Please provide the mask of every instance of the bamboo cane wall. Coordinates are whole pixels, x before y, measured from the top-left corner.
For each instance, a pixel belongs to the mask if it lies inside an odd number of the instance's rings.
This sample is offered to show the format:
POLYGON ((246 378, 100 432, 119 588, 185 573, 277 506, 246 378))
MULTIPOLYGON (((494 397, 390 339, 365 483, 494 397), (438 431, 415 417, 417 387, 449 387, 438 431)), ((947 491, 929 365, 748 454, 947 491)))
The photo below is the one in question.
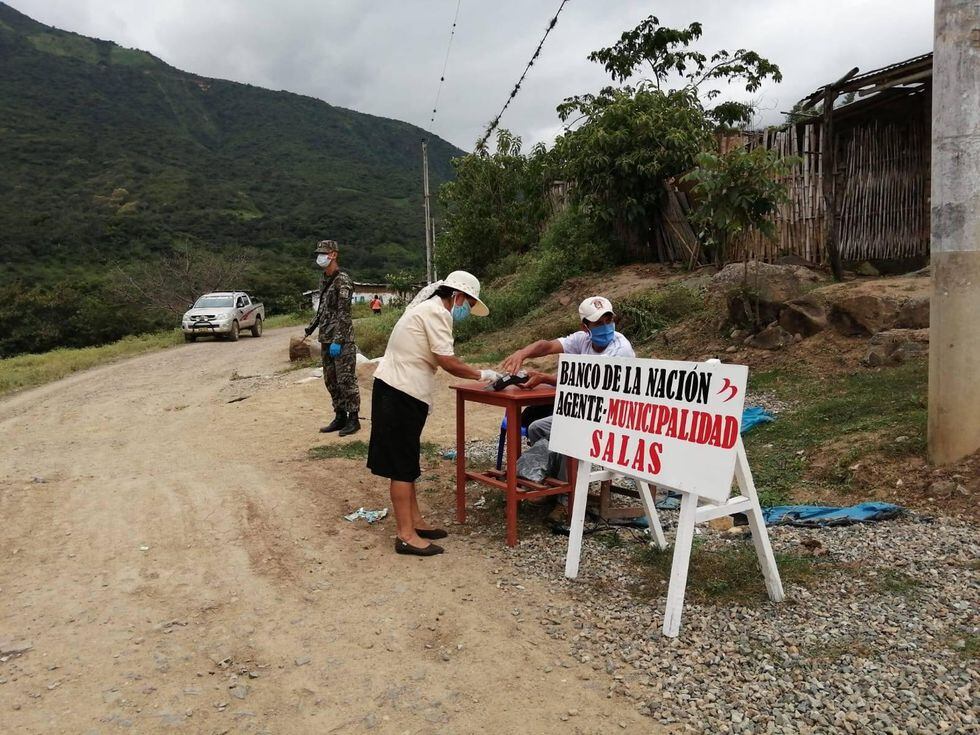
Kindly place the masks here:
MULTIPOLYGON (((875 117, 868 115, 858 121, 835 123, 835 143, 838 147, 836 176, 839 248, 843 261, 893 260, 928 256, 929 248, 930 135, 922 97, 914 98, 906 116, 875 117)), ((825 205, 822 193, 821 148, 823 144, 820 121, 780 129, 747 134, 740 139, 723 141, 723 150, 741 143, 753 147, 761 145, 784 156, 796 156, 800 160, 784 178, 790 199, 775 215, 776 236, 773 241, 754 229, 738 241, 729 257, 740 260, 744 255, 770 262, 783 255, 795 255, 814 263, 827 263, 825 244, 825 205)))

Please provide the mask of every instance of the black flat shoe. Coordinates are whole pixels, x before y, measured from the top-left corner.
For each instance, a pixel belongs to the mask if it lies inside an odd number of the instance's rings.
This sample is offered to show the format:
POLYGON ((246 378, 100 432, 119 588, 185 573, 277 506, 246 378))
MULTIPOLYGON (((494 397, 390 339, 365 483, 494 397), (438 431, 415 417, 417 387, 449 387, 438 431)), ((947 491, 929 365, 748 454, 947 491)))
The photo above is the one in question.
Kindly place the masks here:
POLYGON ((446 530, 435 528, 437 529, 415 529, 417 534, 422 538, 430 540, 436 540, 446 538, 449 534, 446 530))
POLYGON ((395 546, 395 552, 399 554, 421 556, 425 557, 432 556, 444 553, 444 548, 435 544, 430 544, 423 548, 415 547, 396 537, 395 546))

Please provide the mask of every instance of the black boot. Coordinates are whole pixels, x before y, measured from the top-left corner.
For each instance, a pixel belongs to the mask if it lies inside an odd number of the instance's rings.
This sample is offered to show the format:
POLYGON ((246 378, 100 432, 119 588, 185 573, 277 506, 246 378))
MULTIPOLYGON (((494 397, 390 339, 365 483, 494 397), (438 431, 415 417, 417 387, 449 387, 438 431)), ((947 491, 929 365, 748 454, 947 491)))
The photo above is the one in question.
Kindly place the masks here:
POLYGON ((339 436, 347 436, 360 430, 360 424, 358 415, 355 411, 354 413, 348 414, 346 424, 339 432, 339 436))
POLYGON ((348 422, 348 417, 346 412, 338 411, 333 421, 320 429, 320 433, 328 433, 340 430, 345 427, 348 422))

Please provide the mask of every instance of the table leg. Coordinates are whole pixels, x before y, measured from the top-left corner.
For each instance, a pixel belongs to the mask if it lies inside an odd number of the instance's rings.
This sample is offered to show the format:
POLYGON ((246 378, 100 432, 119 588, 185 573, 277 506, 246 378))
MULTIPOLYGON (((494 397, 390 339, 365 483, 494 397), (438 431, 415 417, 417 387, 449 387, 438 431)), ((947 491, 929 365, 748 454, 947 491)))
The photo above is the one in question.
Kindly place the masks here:
POLYGON ((456 399, 456 518, 458 523, 466 523, 466 488, 465 465, 465 400, 462 394, 457 391, 456 399))
POLYGON ((521 423, 520 408, 516 405, 512 404, 507 406, 507 475, 506 506, 507 544, 512 547, 517 544, 517 461, 521 447, 521 423))

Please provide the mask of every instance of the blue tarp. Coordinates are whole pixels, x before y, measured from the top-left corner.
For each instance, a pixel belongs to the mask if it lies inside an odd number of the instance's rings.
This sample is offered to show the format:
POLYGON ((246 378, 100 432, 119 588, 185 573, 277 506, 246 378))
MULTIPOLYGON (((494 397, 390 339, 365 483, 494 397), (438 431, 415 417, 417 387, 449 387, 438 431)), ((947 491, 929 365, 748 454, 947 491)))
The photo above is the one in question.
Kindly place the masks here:
POLYGON ((774 421, 775 417, 768 413, 764 408, 755 406, 750 406, 743 409, 740 433, 744 434, 760 424, 774 421))
MULTIPOLYGON (((884 502, 866 502, 848 507, 836 507, 803 505, 787 506, 776 506, 762 509, 764 519, 767 526, 778 525, 787 525, 805 527, 816 527, 839 526, 865 522, 873 522, 893 519, 904 511, 904 507, 884 502)), ((680 495, 671 491, 663 498, 656 502, 657 510, 677 510, 680 505, 680 495)), ((646 517, 636 518, 637 526, 647 527, 646 517)))
POLYGON ((887 520, 897 517, 904 510, 901 506, 883 502, 866 502, 848 507, 835 507, 800 505, 763 508, 763 515, 767 525, 788 525, 808 527, 837 526, 857 523, 887 520))

